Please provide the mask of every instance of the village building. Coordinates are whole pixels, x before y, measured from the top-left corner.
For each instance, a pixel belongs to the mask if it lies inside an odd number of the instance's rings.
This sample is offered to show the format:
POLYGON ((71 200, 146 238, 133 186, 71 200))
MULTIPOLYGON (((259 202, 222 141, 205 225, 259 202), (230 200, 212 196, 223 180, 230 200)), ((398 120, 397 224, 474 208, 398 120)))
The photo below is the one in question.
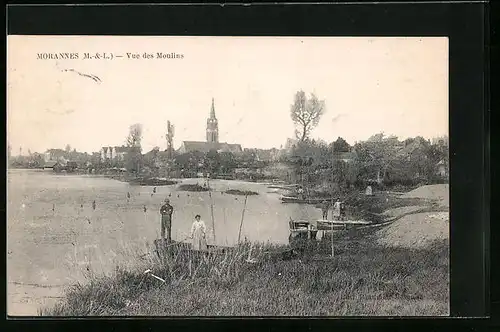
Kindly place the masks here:
POLYGON ((280 151, 276 148, 268 149, 246 148, 245 147, 244 152, 244 153, 253 155, 256 161, 270 162, 274 162, 278 161, 280 155, 280 151))
POLYGON ((65 150, 59 149, 48 149, 44 154, 44 162, 47 163, 55 161, 60 161, 64 163, 67 159, 67 153, 65 150))
POLYGON ((102 147, 100 151, 100 155, 101 161, 111 161, 109 160, 118 161, 123 161, 127 153, 131 152, 134 149, 130 147, 121 146, 117 146, 111 147, 102 147))
POLYGON ((230 152, 234 154, 241 154, 243 150, 240 144, 232 144, 224 142, 219 142, 219 134, 218 121, 215 114, 214 100, 212 97, 212 103, 211 107, 210 116, 207 120, 206 133, 206 141, 183 141, 181 145, 177 151, 180 154, 196 151, 206 153, 212 150, 216 150, 218 152, 230 152))

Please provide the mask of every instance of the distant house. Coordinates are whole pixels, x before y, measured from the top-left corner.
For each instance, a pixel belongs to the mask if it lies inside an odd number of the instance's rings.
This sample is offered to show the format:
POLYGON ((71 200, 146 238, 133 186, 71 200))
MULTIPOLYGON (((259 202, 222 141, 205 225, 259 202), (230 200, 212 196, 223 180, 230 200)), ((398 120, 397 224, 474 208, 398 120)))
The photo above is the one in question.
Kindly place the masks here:
POLYGON ((108 147, 102 147, 100 151, 100 153, 101 161, 112 160, 117 160, 121 161, 125 159, 126 154, 135 150, 139 148, 128 147, 122 146, 116 146, 112 147, 110 146, 108 147))
POLYGON ((240 144, 234 144, 214 142, 190 141, 183 141, 178 151, 180 154, 197 151, 201 152, 206 153, 212 150, 216 150, 218 152, 230 152, 234 154, 240 154, 243 152, 242 148, 240 144))
POLYGON ((436 175, 437 175, 444 178, 444 177, 448 177, 449 174, 445 160, 441 160, 441 161, 437 163, 436 168, 437 166, 436 175))
POLYGON ((55 161, 49 161, 45 162, 44 166, 44 170, 53 170, 56 165, 59 162, 55 161))
POLYGON ((246 153, 250 153, 254 155, 256 161, 260 161, 269 162, 277 161, 279 158, 279 150, 275 148, 269 149, 268 149, 247 148, 243 150, 246 153))
POLYGON ((58 161, 49 161, 44 164, 44 170, 55 171, 57 172, 60 171, 66 167, 63 165, 58 161))
POLYGON ((67 154, 65 150, 59 149, 48 149, 44 154, 44 160, 46 163, 50 161, 65 160, 66 160, 67 156, 67 154))

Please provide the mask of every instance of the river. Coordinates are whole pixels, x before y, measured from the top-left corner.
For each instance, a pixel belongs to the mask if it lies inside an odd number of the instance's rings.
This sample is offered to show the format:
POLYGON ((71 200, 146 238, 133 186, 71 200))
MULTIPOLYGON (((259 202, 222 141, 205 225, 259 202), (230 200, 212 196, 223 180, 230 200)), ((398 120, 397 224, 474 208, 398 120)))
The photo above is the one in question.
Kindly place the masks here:
MULTIPOLYGON (((84 269, 89 266, 97 273, 108 273, 118 265, 123 265, 133 260, 136 253, 146 252, 153 241, 159 237, 159 208, 164 198, 169 198, 174 208, 172 238, 181 241, 186 238, 195 215, 199 213, 209 229, 209 243, 214 241, 209 192, 192 192, 178 191, 176 186, 157 187, 156 193, 152 195, 152 186, 136 186, 99 176, 57 174, 39 170, 15 170, 8 170, 7 185, 7 241, 8 315, 35 315, 41 306, 52 305, 61 295, 64 287, 79 282, 85 282, 84 269), (131 193, 131 199, 127 203, 127 192, 131 193), (96 209, 91 208, 95 199, 96 209)), ((244 197, 223 193, 229 189, 251 190, 260 193, 254 196, 248 196, 242 230, 242 238, 260 242, 288 243, 288 220, 300 218, 319 218, 322 212, 310 205, 282 204, 278 194, 264 184, 227 180, 211 180, 215 227, 215 243, 221 245, 234 245, 237 241, 244 204, 244 197)), ((182 179, 182 183, 203 183, 198 179, 182 179)))

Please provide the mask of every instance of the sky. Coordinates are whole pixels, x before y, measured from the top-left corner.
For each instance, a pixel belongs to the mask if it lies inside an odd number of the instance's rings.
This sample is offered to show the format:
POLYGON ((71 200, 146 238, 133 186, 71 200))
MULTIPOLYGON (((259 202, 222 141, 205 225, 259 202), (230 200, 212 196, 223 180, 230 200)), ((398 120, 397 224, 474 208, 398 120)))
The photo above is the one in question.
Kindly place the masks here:
POLYGON ((429 138, 448 134, 448 39, 439 37, 354 37, 208 37, 82 36, 7 36, 7 139, 13 154, 44 151, 49 148, 64 148, 67 144, 81 152, 97 152, 103 146, 123 145, 130 125, 141 122, 144 129, 142 145, 145 152, 154 147, 166 148, 165 134, 168 119, 175 125, 174 147, 178 148, 183 140, 205 140, 206 121, 214 97, 220 142, 239 143, 244 148, 278 148, 294 135, 294 125, 290 118, 290 107, 297 91, 302 90, 307 94, 314 93, 326 103, 326 111, 311 137, 330 142, 341 136, 351 144, 381 132, 404 139, 418 135, 429 138), (37 53, 78 52, 79 59, 37 59, 37 53), (143 58, 144 53, 156 55, 157 52, 183 54, 183 59, 143 58), (82 59, 85 52, 113 54, 113 59, 82 59), (129 59, 126 53, 138 54, 140 59, 129 59), (85 75, 96 75, 100 80, 95 80, 85 75))

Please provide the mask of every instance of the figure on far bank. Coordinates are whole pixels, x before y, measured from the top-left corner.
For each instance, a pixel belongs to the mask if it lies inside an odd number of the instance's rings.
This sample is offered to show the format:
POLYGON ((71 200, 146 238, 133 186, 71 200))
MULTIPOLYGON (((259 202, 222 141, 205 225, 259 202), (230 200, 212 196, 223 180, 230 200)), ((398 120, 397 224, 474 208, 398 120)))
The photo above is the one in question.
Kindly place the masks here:
POLYGON ((373 190, 371 186, 369 186, 371 185, 367 186, 365 191, 365 195, 370 196, 374 195, 373 194, 373 190))
POLYGON ((304 188, 303 190, 302 186, 300 186, 297 191, 298 195, 299 198, 303 200, 305 197, 304 192, 304 188))
POLYGON ((201 220, 201 216, 196 214, 195 219, 195 220, 192 225, 191 232, 192 244, 192 248, 193 250, 202 251, 206 251, 207 249, 206 234, 206 227, 205 222, 201 220))
POLYGON ((165 241, 165 231, 167 231, 167 242, 170 243, 171 241, 171 234, 172 220, 173 208, 170 204, 170 200, 169 199, 165 199, 164 203, 161 207, 160 209, 161 219, 161 239, 165 241))

